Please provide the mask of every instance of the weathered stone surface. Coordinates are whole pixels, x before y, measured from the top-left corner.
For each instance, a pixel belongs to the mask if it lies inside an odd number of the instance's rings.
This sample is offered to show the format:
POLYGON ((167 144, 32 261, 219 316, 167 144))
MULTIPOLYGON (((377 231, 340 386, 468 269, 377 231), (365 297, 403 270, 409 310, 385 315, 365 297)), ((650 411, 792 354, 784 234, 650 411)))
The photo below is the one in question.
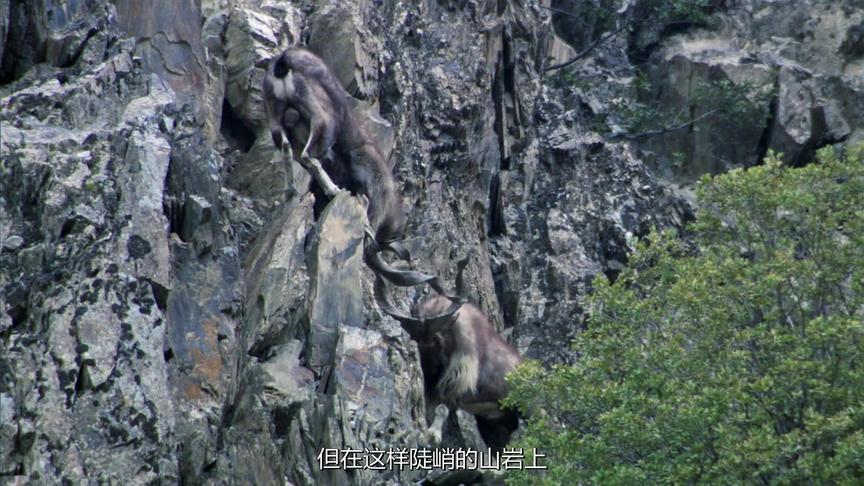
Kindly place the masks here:
POLYGON ((286 344, 281 346, 273 351, 273 356, 262 364, 262 368, 268 379, 265 384, 267 390, 285 397, 292 403, 301 403, 311 398, 313 391, 310 386, 314 383, 314 374, 309 370, 301 366, 299 356, 302 351, 301 343, 297 341, 290 341, 286 344))
POLYGON ((7 36, 9 31, 11 20, 10 16, 11 8, 11 0, 0 0, 0 63, 2 63, 7 43, 7 36))
POLYGON ((65 67, 79 66, 103 60, 103 53, 117 40, 116 17, 115 9, 109 2, 100 0, 85 2, 54 0, 37 0, 30 2, 0 1, 0 61, 0 82, 4 83, 20 77, 35 65, 43 62, 56 67, 65 67))
POLYGON ((3 254, 1 283, 13 304, 12 323, 4 327, 4 348, 0 356, 5 401, 17 438, 2 451, 1 472, 17 472, 37 482, 146 481, 177 476, 171 443, 177 416, 169 388, 163 352, 165 321, 150 284, 170 287, 166 218, 162 214, 163 190, 169 162, 170 142, 158 125, 175 96, 164 83, 132 69, 128 52, 122 52, 104 62, 87 68, 75 83, 59 84, 55 78, 1 99, 0 128, 2 132, 4 214, 23 241, 17 259, 3 254), (9 278, 16 275, 23 279, 19 287, 9 278))
POLYGON ((772 94, 761 99, 755 96, 758 110, 730 119, 718 116, 707 118, 699 124, 654 138, 644 145, 670 178, 691 182, 701 174, 722 172, 736 166, 750 166, 758 163, 769 149, 784 153, 787 162, 797 165, 811 162, 816 148, 860 137, 861 117, 848 106, 859 104, 864 96, 860 88, 864 75, 857 67, 863 54, 856 48, 856 33, 864 18, 864 12, 843 2, 809 0, 805 2, 745 2, 724 8, 715 8, 707 19, 683 28, 688 32, 665 35, 665 26, 650 20, 642 23, 632 38, 630 48, 651 80, 651 93, 648 101, 675 112, 686 113, 685 120, 699 117, 719 108, 701 101, 695 88, 708 82, 728 81, 738 86, 750 86, 752 94, 772 94), (670 159, 682 159, 687 161, 683 171, 668 165, 670 159), (841 95, 836 86, 846 86, 841 95))
POLYGON ((363 3, 337 3, 325 6, 311 18, 309 47, 320 56, 329 66, 333 66, 334 73, 348 91, 362 98, 367 98, 375 92, 377 77, 377 61, 371 53, 380 51, 375 48, 376 38, 365 28, 359 9, 363 7, 363 3), (340 38, 341 42, 331 42, 334 37, 340 38))
MULTIPOLYGON (((117 0, 112 3, 116 6, 118 23, 124 32, 139 39, 135 48, 135 55, 140 58, 142 65, 147 71, 157 74, 168 82, 184 101, 197 103, 199 93, 203 93, 207 82, 207 67, 204 49, 202 43, 200 2, 193 0, 158 0, 151 2, 142 2, 131 0, 117 0)), ((204 114, 203 107, 198 105, 197 113, 204 114)))
POLYGON ((573 58, 577 53, 573 48, 562 39, 556 35, 552 35, 549 40, 548 53, 551 64, 555 65, 567 62, 573 58))
POLYGON ((234 109, 243 121, 260 130, 266 123, 261 98, 261 87, 267 61, 280 46, 279 23, 272 17, 247 9, 231 9, 224 35, 225 58, 227 71, 226 86, 226 100, 234 109))
POLYGON ((656 89, 651 100, 671 113, 682 113, 681 121, 706 116, 704 123, 653 138, 648 145, 662 157, 683 157, 687 162, 683 168, 674 169, 681 175, 689 176, 694 180, 704 173, 720 173, 734 167, 753 165, 764 156, 764 139, 771 113, 771 98, 767 96, 759 100, 750 118, 738 116, 733 119, 710 114, 719 108, 713 98, 702 95, 712 89, 712 84, 726 82, 749 87, 753 98, 769 93, 775 87, 777 75, 773 67, 757 61, 749 61, 749 53, 737 47, 732 39, 698 36, 693 37, 679 36, 668 40, 656 54, 648 73, 651 83, 656 89))
MULTIPOLYGON (((650 21, 607 42, 560 74, 543 75, 542 68, 582 50, 608 27, 589 15, 574 20, 584 28, 574 34, 561 22, 534 3, 494 1, 350 2, 218 0, 173 2, 0 1, 0 479, 20 483, 112 483, 396 484, 477 480, 495 483, 498 478, 462 472, 320 470, 320 448, 432 447, 416 344, 373 303, 371 273, 362 262, 364 210, 350 195, 341 193, 315 223, 307 175, 296 163, 287 167, 264 129, 260 84, 267 60, 285 46, 307 42, 329 62, 353 97, 355 112, 391 162, 409 215, 405 238, 417 268, 453 280, 454 259, 470 256, 467 278, 471 298, 525 355, 553 363, 575 359, 567 341, 583 327, 582 303, 598 273, 616 278, 636 240, 655 228, 680 227, 692 215, 686 187, 666 187, 660 175, 688 184, 698 174, 754 163, 769 148, 784 150, 792 163, 806 163, 814 148, 845 139, 864 140, 862 12, 850 1, 744 1, 712 8, 709 22, 676 30, 650 21), (659 142, 632 144, 605 135, 622 131, 614 101, 630 98, 636 71, 631 61, 651 75, 653 100, 690 110, 697 79, 768 85, 774 95, 763 107, 770 116, 725 125, 713 122, 659 142), (695 162, 684 169, 663 165, 664 151, 688 152, 695 162), (655 160, 667 173, 652 171, 642 160, 655 160)), ((472 416, 451 410, 440 441, 446 447, 483 447, 472 416)), ((406 310, 428 292, 417 288, 394 290, 393 299, 406 310)), ((567 0, 552 5, 570 9, 595 3, 567 0)), ((693 113, 707 113, 711 106, 693 106, 693 113)))
POLYGON ((353 406, 352 413, 363 413, 363 419, 370 423, 372 431, 383 430, 389 426, 401 431, 412 425, 410 409, 399 411, 404 413, 403 417, 393 416, 393 411, 398 409, 404 404, 412 405, 422 400, 422 390, 413 390, 415 394, 410 400, 400 401, 397 396, 396 381, 389 364, 390 345, 380 333, 357 328, 341 327, 339 333, 336 354, 338 358, 334 365, 334 384, 336 393, 346 398, 353 406))
POLYGON ((342 192, 327 206, 313 232, 307 256, 310 279, 306 314, 309 326, 308 365, 314 369, 332 365, 339 331, 343 327, 360 327, 364 323, 361 278, 365 214, 361 205, 346 192, 342 192))
POLYGON ((851 132, 850 127, 843 115, 832 100, 827 100, 819 94, 823 88, 810 72, 796 65, 780 66, 777 78, 778 89, 775 114, 775 124, 770 133, 769 147, 784 154, 789 162, 796 165, 802 164, 812 160, 816 148, 847 139, 851 132))
POLYGON ((232 235, 227 231, 221 179, 222 159, 211 148, 204 133, 199 130, 189 131, 178 125, 171 141, 171 161, 168 178, 164 185, 165 199, 161 208, 169 219, 171 286, 153 286, 162 297, 160 303, 165 309, 168 321, 164 352, 171 365, 170 376, 177 399, 185 405, 213 410, 229 393, 235 368, 238 325, 237 320, 242 308, 242 283, 241 256, 232 235))
POLYGON ((312 225, 312 195, 299 199, 293 199, 279 208, 273 215, 272 222, 260 235, 246 257, 244 268, 248 270, 246 274, 245 330, 248 334, 244 340, 250 347, 249 352, 257 356, 266 355, 270 348, 285 343, 289 339, 302 337, 304 331, 301 327, 309 281, 304 250, 304 241, 312 225))

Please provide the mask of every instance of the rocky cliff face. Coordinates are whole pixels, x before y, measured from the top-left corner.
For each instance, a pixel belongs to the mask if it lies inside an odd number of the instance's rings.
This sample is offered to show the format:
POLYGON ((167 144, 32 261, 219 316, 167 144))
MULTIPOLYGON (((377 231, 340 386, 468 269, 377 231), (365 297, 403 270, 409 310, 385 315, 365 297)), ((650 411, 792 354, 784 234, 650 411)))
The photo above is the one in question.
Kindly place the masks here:
MULTIPOLYGON (((680 29, 650 22, 603 44, 569 70, 572 83, 543 74, 550 58, 561 60, 581 48, 603 31, 587 16, 588 34, 573 35, 534 1, 322 2, 37 0, 0 0, 0 461, 3 482, 78 483, 107 481, 138 484, 158 481, 320 484, 394 484, 446 477, 423 471, 321 471, 316 458, 322 447, 364 449, 431 446, 417 349, 395 321, 383 315, 371 298, 371 274, 362 262, 362 208, 348 195, 337 197, 315 221, 306 173, 282 162, 265 131, 260 85, 267 59, 284 47, 302 42, 323 56, 356 99, 356 112, 391 161, 410 215, 405 237, 418 267, 452 280, 455 259, 468 255, 471 297, 524 355, 555 363, 573 358, 566 342, 582 326, 581 300, 599 272, 615 277, 635 239, 656 227, 681 226, 693 209, 655 174, 686 183, 695 175, 753 163, 769 148, 781 149, 796 163, 805 163, 816 146, 862 137, 862 19, 853 2, 738 2, 713 8, 710 22, 680 29), (764 115, 731 126, 718 121, 635 145, 603 136, 616 127, 612 99, 633 97, 634 66, 648 73, 651 89, 641 96, 704 113, 687 87, 698 77, 770 84, 764 115), (671 153, 684 151, 694 162, 682 171, 663 163, 671 153)), ((448 419, 444 444, 481 447, 472 417, 459 411, 448 419)), ((425 295, 421 288, 401 291, 395 298, 406 309, 425 295)), ((570 12, 586 2, 565 2, 570 12)))
POLYGON ((667 23, 646 23, 632 35, 630 48, 637 65, 641 65, 651 82, 650 97, 669 107, 686 110, 693 116, 700 116, 718 108, 712 99, 699 99, 697 92, 701 84, 724 82, 747 89, 755 103, 750 113, 728 119, 714 118, 703 126, 658 137, 648 144, 662 167, 673 152, 680 152, 691 162, 681 176, 692 178, 706 172, 719 173, 733 167, 755 165, 770 150, 782 152, 789 163, 799 165, 811 162, 816 148, 842 142, 859 143, 864 140, 861 105, 864 94, 862 90, 862 33, 864 13, 859 2, 806 1, 742 1, 738 2, 711 2, 719 5, 705 17, 677 32, 667 23))

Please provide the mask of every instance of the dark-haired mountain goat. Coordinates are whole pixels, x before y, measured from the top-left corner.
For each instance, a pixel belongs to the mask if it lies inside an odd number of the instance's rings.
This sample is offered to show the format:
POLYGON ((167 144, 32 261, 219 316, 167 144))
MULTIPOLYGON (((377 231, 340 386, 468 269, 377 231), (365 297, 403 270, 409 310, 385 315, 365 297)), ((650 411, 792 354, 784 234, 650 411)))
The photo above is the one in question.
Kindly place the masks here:
POLYGON ((421 364, 428 396, 433 403, 438 402, 468 411, 477 418, 478 428, 487 444, 494 447, 503 447, 518 424, 518 413, 514 410, 501 408, 500 402, 510 390, 504 376, 523 361, 520 354, 504 340, 484 314, 473 304, 465 303, 452 318, 436 322, 433 316, 445 314, 452 303, 448 298, 437 296, 423 302, 414 310, 419 320, 426 322, 426 326, 403 326, 417 343, 421 357, 421 364))

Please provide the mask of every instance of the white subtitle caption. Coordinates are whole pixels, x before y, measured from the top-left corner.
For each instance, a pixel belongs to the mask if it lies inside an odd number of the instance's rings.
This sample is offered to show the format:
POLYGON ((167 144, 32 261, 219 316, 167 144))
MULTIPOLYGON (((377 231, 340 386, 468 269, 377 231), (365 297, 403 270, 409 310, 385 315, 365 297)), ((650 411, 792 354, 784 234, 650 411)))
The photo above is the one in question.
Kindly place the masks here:
POLYGON ((473 449, 451 448, 421 449, 407 448, 392 448, 384 450, 323 448, 317 455, 318 467, 322 470, 330 469, 395 470, 457 470, 472 469, 477 470, 488 469, 503 470, 516 469, 522 470, 533 469, 547 469, 547 466, 541 464, 540 459, 547 457, 535 449, 505 448, 501 451, 480 451, 473 449))

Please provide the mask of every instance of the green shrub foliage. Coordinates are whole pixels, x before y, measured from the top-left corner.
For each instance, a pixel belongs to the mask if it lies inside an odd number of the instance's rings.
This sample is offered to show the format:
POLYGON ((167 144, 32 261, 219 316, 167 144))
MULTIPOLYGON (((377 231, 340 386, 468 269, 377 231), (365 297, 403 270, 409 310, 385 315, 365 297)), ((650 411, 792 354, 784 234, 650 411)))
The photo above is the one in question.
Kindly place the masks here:
POLYGON ((514 484, 639 484, 664 483, 751 484, 860 484, 864 477, 864 166, 861 149, 849 149, 845 154, 823 149, 818 162, 802 168, 784 168, 777 157, 770 154, 764 165, 701 180, 697 193, 702 209, 689 229, 691 246, 667 232, 651 234, 633 253, 629 268, 612 284, 600 274, 589 302, 589 327, 573 343, 579 355, 573 366, 562 365, 549 370, 532 361, 513 372, 510 403, 530 412, 530 419, 515 447, 538 448, 550 469, 540 476, 534 471, 512 474, 508 480, 514 484))

